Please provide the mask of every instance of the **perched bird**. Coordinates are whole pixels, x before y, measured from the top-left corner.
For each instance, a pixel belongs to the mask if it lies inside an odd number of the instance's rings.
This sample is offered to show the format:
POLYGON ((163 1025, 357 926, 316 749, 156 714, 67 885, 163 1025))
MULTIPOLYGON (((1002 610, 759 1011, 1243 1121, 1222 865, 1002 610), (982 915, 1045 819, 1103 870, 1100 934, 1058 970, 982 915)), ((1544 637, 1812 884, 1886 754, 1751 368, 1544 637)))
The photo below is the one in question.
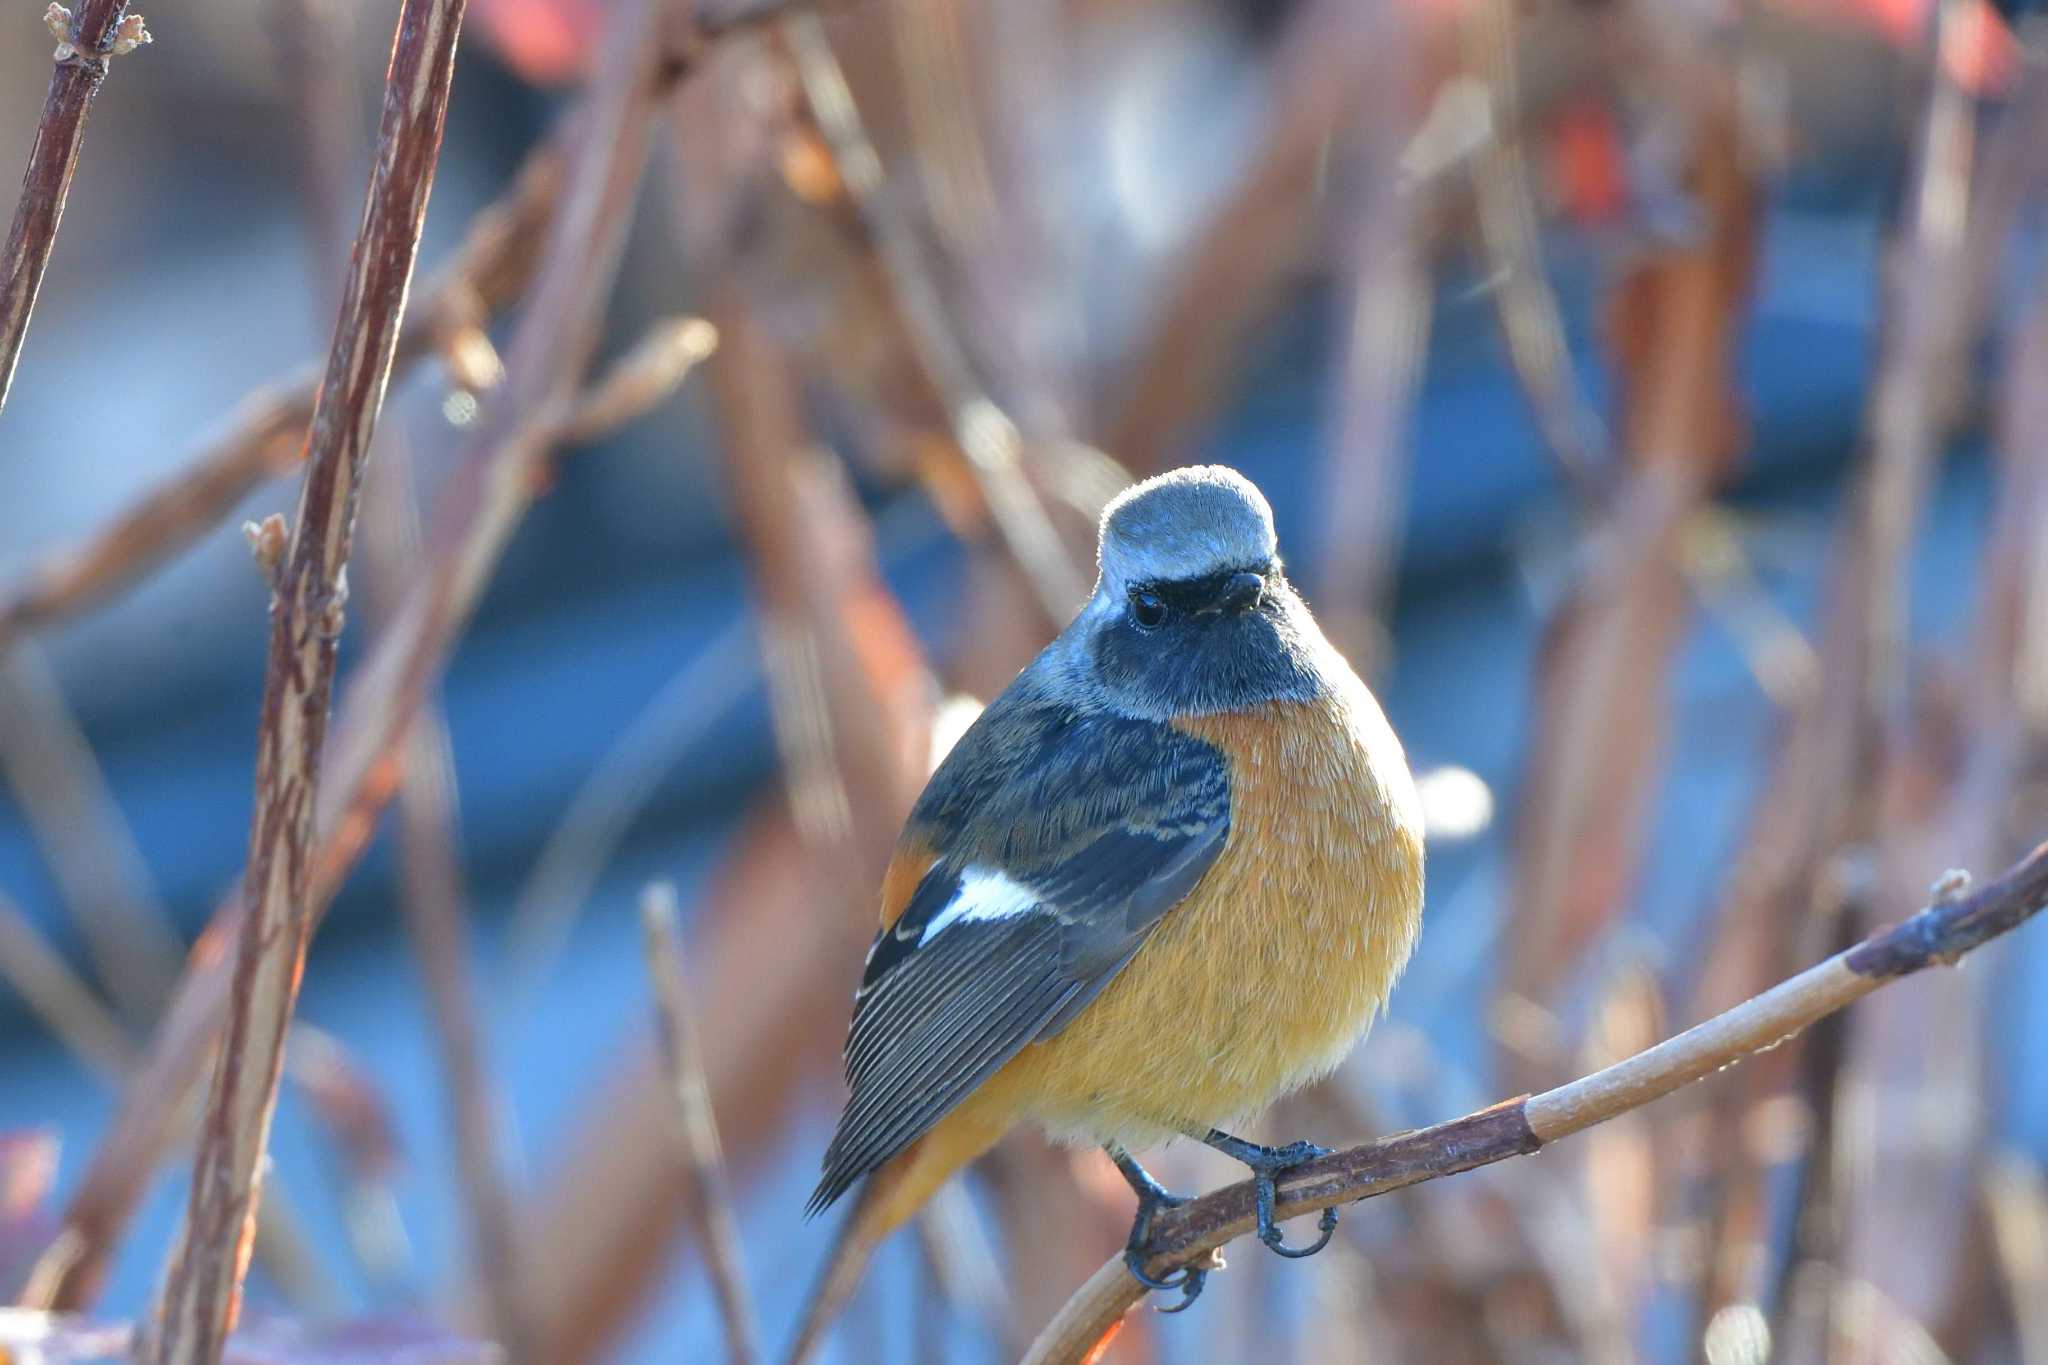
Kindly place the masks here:
POLYGON ((913 810, 883 884, 881 924, 857 991, 845 1058, 850 1094, 808 1209, 814 1215, 865 1180, 834 1265, 844 1274, 954 1173, 1024 1120, 1062 1141, 1101 1145, 1139 1196, 1126 1262, 1147 1286, 1199 1293, 1201 1270, 1153 1281, 1142 1268, 1152 1216, 1175 1200, 1140 1167, 1131 1150, 1190 1136, 1247 1163, 1259 1183, 1259 1237, 1282 1255, 1307 1255, 1327 1244, 1336 1213, 1325 1213, 1321 1241, 1297 1251, 1273 1225, 1274 1178, 1324 1150, 1307 1143, 1261 1147, 1225 1130, 1338 1066, 1383 1005, 1418 933, 1423 885, 1422 815, 1401 747, 1367 688, 1326 639, 1282 571, 1270 508, 1255 486, 1229 468, 1178 469, 1130 488, 1104 511, 1097 586, 1078 616, 979 716, 938 768, 913 810))

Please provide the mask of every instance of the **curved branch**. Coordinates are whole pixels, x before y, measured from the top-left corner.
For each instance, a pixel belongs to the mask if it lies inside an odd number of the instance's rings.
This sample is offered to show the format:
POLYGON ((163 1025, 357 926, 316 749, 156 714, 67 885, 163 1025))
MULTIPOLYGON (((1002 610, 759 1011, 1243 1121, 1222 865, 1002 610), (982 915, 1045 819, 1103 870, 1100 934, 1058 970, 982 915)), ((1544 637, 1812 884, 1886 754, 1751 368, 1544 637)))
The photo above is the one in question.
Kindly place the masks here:
MULTIPOLYGON (((1540 1094, 1513 1099, 1438 1125, 1389 1136, 1306 1164, 1281 1179, 1278 1213, 1290 1218, 1522 1155, 1643 1105, 1781 1041, 1893 980, 1933 965, 1951 965, 1966 953, 2011 930, 2048 904, 2048 842, 1971 895, 1942 896, 1918 914, 1639 1054, 1540 1094)), ((1074 1365, 1092 1359, 1144 1293, 1114 1256, 1077 1291, 1027 1351, 1023 1365, 1074 1365)), ((1208 1257, 1254 1226, 1253 1185, 1244 1181, 1174 1209, 1157 1219, 1148 1273, 1158 1276, 1208 1257)))

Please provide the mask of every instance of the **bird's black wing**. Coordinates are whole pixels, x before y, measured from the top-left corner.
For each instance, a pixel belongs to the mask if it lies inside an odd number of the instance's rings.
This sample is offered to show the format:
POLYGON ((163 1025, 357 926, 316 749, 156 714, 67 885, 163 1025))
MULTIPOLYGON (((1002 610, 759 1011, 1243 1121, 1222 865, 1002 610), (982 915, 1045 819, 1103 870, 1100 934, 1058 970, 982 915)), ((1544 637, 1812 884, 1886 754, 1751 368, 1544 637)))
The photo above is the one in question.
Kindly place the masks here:
POLYGON ((911 817, 903 844, 932 861, 899 913, 888 917, 869 954, 845 1051, 850 1096, 810 1205, 814 1213, 916 1140, 1023 1047, 1058 1032, 1139 949, 1151 928, 1189 893, 1222 849, 1229 829, 1229 771, 1215 747, 1162 724, 1084 713, 1006 695, 988 709, 943 763, 911 817))

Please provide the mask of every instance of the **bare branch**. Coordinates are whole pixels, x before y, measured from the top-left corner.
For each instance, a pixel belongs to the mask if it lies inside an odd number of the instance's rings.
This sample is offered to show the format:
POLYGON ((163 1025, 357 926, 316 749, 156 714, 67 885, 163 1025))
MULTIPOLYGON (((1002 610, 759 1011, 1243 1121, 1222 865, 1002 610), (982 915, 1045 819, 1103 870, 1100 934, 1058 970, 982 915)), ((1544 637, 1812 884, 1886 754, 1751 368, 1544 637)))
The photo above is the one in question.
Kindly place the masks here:
POLYGON ((1399 159, 1413 122, 1414 80, 1394 75, 1415 65, 1404 57, 1418 49, 1410 23, 1396 15, 1385 23, 1375 46, 1383 77, 1374 81, 1333 159, 1351 184, 1340 220, 1343 235, 1342 334, 1325 401, 1331 435, 1318 479, 1320 561, 1313 586, 1318 612, 1336 644, 1370 678, 1389 654, 1382 622, 1400 553, 1407 503, 1410 422, 1433 323, 1433 296, 1427 240, 1435 215, 1423 188, 1405 181, 1399 159))
MULTIPOLYGON (((641 0, 620 15, 613 36, 615 72, 570 121, 576 132, 543 255, 540 284, 515 336, 505 401, 484 424, 442 502, 443 517, 420 580, 362 665, 340 708, 314 818, 320 839, 310 858, 309 911, 316 919, 365 847, 377 817, 396 792, 402 748, 410 723, 507 541, 541 484, 540 470, 569 403, 562 392, 577 379, 619 252, 644 157, 648 115, 680 72, 662 67, 658 3, 641 0)), ((46 1308, 80 1308, 97 1293, 110 1248, 140 1201, 175 1134, 174 1114, 202 1072, 229 1005, 228 957, 246 925, 241 897, 231 895, 215 915, 133 1085, 64 1212, 64 1232, 35 1269, 25 1303, 46 1308)))
POLYGON ((129 1037, 89 985, 79 977, 18 905, 0 894, 0 974, 36 1016, 80 1061, 104 1078, 118 1082, 133 1065, 135 1049, 129 1037))
POLYGON ((517 997, 528 996, 547 974, 611 856, 664 777, 697 738, 722 726, 758 682, 752 635, 744 619, 725 626, 661 688, 592 767, 549 836, 513 904, 506 935, 517 997))
MULTIPOLYGON (((312 415, 319 375, 311 366, 293 378, 278 381, 247 397, 218 434, 202 443, 185 465, 83 541, 52 551, 0 590, 0 650, 22 632, 79 614, 129 587, 216 527, 254 486, 295 466, 305 451, 300 437, 312 415)), ((393 376, 436 349, 469 355, 490 316, 524 291, 537 264, 537 243, 544 237, 562 187, 564 138, 560 134, 533 151, 508 193, 477 216, 455 257, 414 294, 398 338, 393 376)))
MULTIPOLYGON (((2013 929, 2048 905, 2048 842, 1974 894, 1938 903, 1711 1019, 1611 1066, 1542 1093, 1508 1101, 1442 1124, 1390 1136, 1304 1165, 1280 1180, 1278 1213, 1290 1217, 1363 1199, 1522 1155, 1636 1108, 1766 1049, 1891 982, 1934 965, 1952 965, 1968 952, 2013 929)), ((1116 1256, 1107 1262, 1068 1302, 1024 1356, 1025 1365, 1060 1365, 1087 1360, 1145 1292, 1116 1256)), ((1168 1211, 1157 1220, 1147 1272, 1157 1276, 1208 1257, 1255 1226, 1253 1184, 1245 1181, 1168 1211)))
POLYGON ((1480 237, 1493 273, 1492 292, 1511 364, 1552 454, 1582 494, 1597 490, 1608 454, 1605 426, 1577 388, 1560 306, 1542 260, 1536 205, 1520 127, 1511 112, 1521 105, 1516 5, 1499 0, 1473 5, 1461 30, 1471 62, 1484 81, 1491 129, 1470 166, 1480 237))
POLYGON ((562 423, 557 439, 565 443, 589 442, 639 419, 677 389, 695 367, 713 354, 719 341, 716 327, 701 317, 664 318, 651 325, 641 339, 581 397, 562 423))
POLYGON ((1022 432, 985 391, 961 342, 916 237, 895 199, 885 192, 884 169, 819 17, 802 12, 785 21, 781 30, 813 113, 865 228, 902 319, 905 334, 918 366, 947 415, 954 441, 965 458, 1002 540, 1024 574, 1048 619, 1058 627, 1086 593, 1087 585, 1024 471, 1022 432))
POLYGON ((258 744, 255 811, 245 883, 249 919, 239 942, 223 1041, 203 1124, 186 1221, 168 1271, 157 1319, 146 1327, 143 1357, 163 1365, 217 1362, 235 1320, 284 1048, 314 917, 310 905, 315 799, 347 592, 346 572, 361 481, 389 378, 439 152, 465 0, 406 0, 395 35, 374 168, 308 443, 308 461, 285 571, 273 597, 271 642, 258 744))
MULTIPOLYGON (((1721 83, 1703 96, 1687 156, 1687 189, 1695 196, 1702 224, 1694 238, 1638 260, 1616 290, 1610 307, 1618 405, 1617 435, 1629 475, 1604 508, 1584 573, 1546 629, 1535 709, 1533 754, 1514 854, 1515 911, 1507 925, 1504 1006, 1550 1009, 1576 955, 1611 925, 1640 862, 1650 800, 1662 772, 1671 719, 1663 688, 1690 620, 1690 603, 1672 546, 1730 466, 1735 452, 1735 347, 1754 259, 1757 184, 1744 160, 1733 83, 1721 83)), ((1566 1072, 1513 1039, 1503 1059, 1517 1087, 1548 1083, 1566 1072)))
POLYGON ((145 1029, 161 1010, 181 968, 183 948, 175 928, 156 895, 145 860, 53 672, 38 650, 26 646, 12 651, 0 650, 0 773, 37 838, 72 917, 85 939, 97 976, 131 1026, 145 1029))
POLYGON ((758 1337, 746 1288, 736 1226, 726 1187, 720 1142, 695 1029, 690 1016, 682 969, 676 894, 672 883, 655 883, 646 888, 641 905, 646 953, 655 988, 662 1046, 677 1112, 680 1154, 694 1194, 692 1205, 698 1240, 704 1254, 724 1322, 729 1358, 737 1365, 746 1365, 760 1356, 758 1337))
POLYGON ((411 731, 404 761, 405 776, 398 800, 400 849, 404 876, 403 912, 428 990, 453 1121, 456 1160, 474 1256, 489 1304, 491 1327, 509 1365, 534 1365, 536 1337, 524 1293, 524 1264, 501 1134, 506 1113, 487 1066, 474 977, 461 871, 456 850, 455 783, 447 733, 438 710, 424 710, 411 731))
POLYGON ((128 16, 128 0, 83 0, 76 16, 54 2, 43 17, 59 40, 45 104, 24 175, 21 195, 0 260, 0 408, 4 408, 26 332, 57 233, 83 139, 86 119, 112 57, 152 40, 139 15, 128 16))

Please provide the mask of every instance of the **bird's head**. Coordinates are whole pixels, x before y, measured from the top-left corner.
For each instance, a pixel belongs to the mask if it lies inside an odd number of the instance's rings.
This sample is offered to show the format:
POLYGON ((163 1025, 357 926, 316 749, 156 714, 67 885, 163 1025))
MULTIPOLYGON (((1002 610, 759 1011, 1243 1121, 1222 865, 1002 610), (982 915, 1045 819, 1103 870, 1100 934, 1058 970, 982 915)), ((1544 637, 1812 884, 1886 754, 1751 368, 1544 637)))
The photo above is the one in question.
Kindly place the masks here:
POLYGON ((1069 663, 1084 684, 1122 714, 1154 719, 1246 709, 1267 701, 1312 698, 1319 688, 1312 648, 1321 639, 1282 570, 1270 506, 1254 485, 1228 467, 1206 466, 1175 470, 1133 486, 1110 504, 1102 517, 1098 555, 1100 572, 1094 594, 1068 632, 1069 663))

